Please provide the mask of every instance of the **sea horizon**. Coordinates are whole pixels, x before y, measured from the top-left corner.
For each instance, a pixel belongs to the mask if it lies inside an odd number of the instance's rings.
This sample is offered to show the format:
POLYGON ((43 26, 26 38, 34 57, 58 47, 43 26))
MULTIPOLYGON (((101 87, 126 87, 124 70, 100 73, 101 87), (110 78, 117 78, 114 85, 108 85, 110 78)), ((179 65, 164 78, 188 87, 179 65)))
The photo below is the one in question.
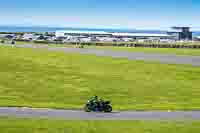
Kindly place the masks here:
MULTIPOLYGON (((58 30, 64 30, 87 31, 97 31, 114 32, 118 32, 135 33, 146 33, 159 34, 163 34, 167 32, 167 30, 149 29, 136 29, 120 28, 90 28, 86 28, 80 27, 82 28, 74 27, 56 27, 40 26, 6 26, 0 25, 0 32, 56 32, 58 30)), ((196 31, 192 33, 195 35, 200 36, 200 31, 196 31)))

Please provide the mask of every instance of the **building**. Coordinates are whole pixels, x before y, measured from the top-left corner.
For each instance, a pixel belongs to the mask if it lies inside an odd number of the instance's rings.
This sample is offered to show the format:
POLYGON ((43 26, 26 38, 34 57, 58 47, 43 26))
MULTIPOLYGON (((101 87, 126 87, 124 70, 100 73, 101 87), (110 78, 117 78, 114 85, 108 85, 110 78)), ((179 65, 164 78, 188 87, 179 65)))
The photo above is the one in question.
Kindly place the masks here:
POLYGON ((152 37, 157 38, 169 38, 170 36, 171 35, 165 34, 158 34, 142 33, 122 33, 116 32, 114 33, 102 31, 79 31, 73 30, 75 31, 71 30, 73 31, 69 30, 65 30, 67 31, 56 31, 56 37, 65 37, 67 38, 69 36, 77 36, 94 37, 99 37, 116 38, 148 38, 152 37))
POLYGON ((9 39, 11 40, 16 38, 16 35, 14 34, 0 34, 0 38, 9 39))
POLYGON ((190 27, 172 27, 172 30, 168 31, 167 33, 172 36, 175 40, 184 40, 189 41, 187 40, 192 40, 192 32, 190 31, 190 27))
POLYGON ((131 42, 135 40, 132 38, 125 38, 127 37, 123 38, 122 37, 121 41, 126 42, 131 42))
POLYGON ((102 42, 119 42, 121 40, 119 38, 109 37, 97 37, 97 39, 96 37, 97 41, 102 42))
POLYGON ((144 33, 112 33, 112 36, 122 38, 127 38, 142 39, 156 38, 160 38, 158 39, 163 38, 163 39, 166 38, 170 38, 170 35, 166 34, 158 34, 144 33))
POLYGON ((73 36, 77 36, 81 35, 86 36, 106 36, 113 35, 111 33, 102 31, 85 31, 71 30, 64 30, 60 31, 56 31, 56 37, 62 37, 73 36))
POLYGON ((200 36, 196 36, 195 38, 194 36, 194 41, 200 41, 200 36))
POLYGON ((25 33, 22 37, 23 40, 33 40, 34 39, 34 35, 33 34, 25 33))

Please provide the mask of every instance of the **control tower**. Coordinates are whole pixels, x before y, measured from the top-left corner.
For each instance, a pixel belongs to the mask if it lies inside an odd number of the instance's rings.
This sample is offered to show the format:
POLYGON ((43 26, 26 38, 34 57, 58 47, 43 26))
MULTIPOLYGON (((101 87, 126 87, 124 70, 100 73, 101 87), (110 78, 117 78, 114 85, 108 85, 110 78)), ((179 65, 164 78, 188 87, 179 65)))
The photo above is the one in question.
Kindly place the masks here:
POLYGON ((169 31, 168 34, 174 36, 175 39, 178 40, 192 40, 192 32, 190 31, 190 27, 172 27, 172 30, 169 31))

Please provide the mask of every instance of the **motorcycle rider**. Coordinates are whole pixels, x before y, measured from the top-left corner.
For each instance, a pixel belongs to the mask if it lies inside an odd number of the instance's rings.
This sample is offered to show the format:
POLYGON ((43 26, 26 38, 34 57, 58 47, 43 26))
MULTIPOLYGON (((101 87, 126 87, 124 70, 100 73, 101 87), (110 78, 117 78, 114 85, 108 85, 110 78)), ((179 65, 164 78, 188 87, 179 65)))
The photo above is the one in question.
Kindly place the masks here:
POLYGON ((103 107, 103 103, 104 103, 103 99, 100 98, 98 103, 98 107, 101 108, 103 107))
POLYGON ((87 103, 84 107, 84 110, 87 112, 93 111, 98 112, 111 112, 112 110, 112 108, 109 101, 108 102, 103 100, 104 99, 102 99, 95 95, 96 96, 93 96, 89 99, 87 103))
POLYGON ((92 97, 89 101, 89 102, 93 104, 95 108, 98 107, 99 103, 99 100, 98 95, 97 97, 96 95, 92 97))

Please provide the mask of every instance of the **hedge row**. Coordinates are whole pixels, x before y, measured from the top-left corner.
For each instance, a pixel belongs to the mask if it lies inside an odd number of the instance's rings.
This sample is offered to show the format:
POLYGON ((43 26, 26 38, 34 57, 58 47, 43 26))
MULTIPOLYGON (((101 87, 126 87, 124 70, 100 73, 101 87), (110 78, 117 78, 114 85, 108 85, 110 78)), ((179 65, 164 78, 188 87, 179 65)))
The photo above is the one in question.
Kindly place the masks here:
MULTIPOLYGON (((200 49, 200 45, 196 44, 150 44, 134 43, 109 43, 95 42, 91 42, 93 43, 88 42, 89 43, 79 43, 77 44, 85 45, 91 46, 89 45, 98 46, 114 46, 135 47, 140 47, 155 48, 185 48, 196 49, 200 49)), ((33 43, 42 44, 70 44, 75 45, 78 43, 74 42, 66 43, 64 43, 61 41, 56 41, 52 42, 46 41, 40 40, 42 41, 33 41, 33 43)))
POLYGON ((155 48, 187 48, 196 49, 200 49, 200 45, 197 45, 193 44, 195 45, 189 44, 191 45, 183 44, 136 44, 138 43, 133 44, 117 43, 82 43, 82 45, 89 45, 104 46, 117 46, 132 47, 140 47, 155 48))

